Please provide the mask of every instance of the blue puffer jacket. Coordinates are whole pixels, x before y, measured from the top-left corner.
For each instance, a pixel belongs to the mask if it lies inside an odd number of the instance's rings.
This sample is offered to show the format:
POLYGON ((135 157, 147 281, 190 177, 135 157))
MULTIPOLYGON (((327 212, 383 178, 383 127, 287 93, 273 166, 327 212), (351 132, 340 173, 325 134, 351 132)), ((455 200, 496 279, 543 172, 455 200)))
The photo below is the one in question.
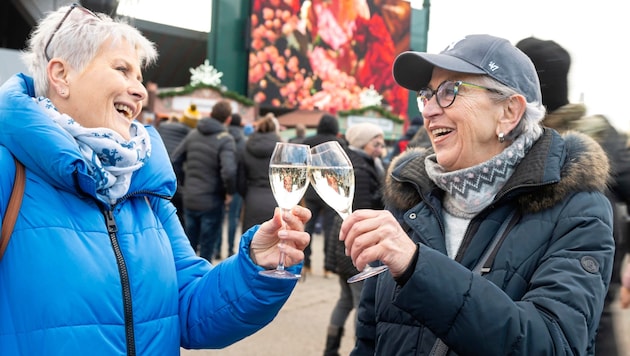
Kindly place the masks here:
POLYGON ((388 272, 365 281, 361 304, 358 309, 357 342, 353 355, 430 355, 438 336, 450 349, 449 355, 585 355, 594 353, 594 340, 611 274, 614 248, 611 207, 604 194, 608 173, 608 163, 602 148, 585 135, 573 133, 562 136, 547 128, 492 203, 470 222, 455 262, 447 256, 441 204, 443 193, 425 174, 424 157, 430 152, 414 149, 405 153, 392 163, 385 188, 385 203, 419 247, 418 259, 412 274, 404 286, 399 286, 388 272), (519 218, 500 245, 488 271, 482 275, 471 272, 511 211, 516 211, 519 218))
POLYGON ((6 82, 0 89, 0 215, 4 217, 15 170, 11 153, 25 165, 27 181, 23 203, 7 250, 0 264, 0 355, 179 355, 181 346, 187 348, 221 348, 245 337, 262 328, 275 317, 295 286, 295 281, 269 279, 258 275, 259 268, 249 258, 249 245, 255 229, 248 231, 242 239, 239 253, 215 266, 196 256, 168 199, 175 190, 175 178, 166 152, 156 131, 149 128, 153 150, 149 161, 134 174, 129 193, 112 207, 97 199, 93 180, 74 140, 43 113, 31 98, 34 92, 32 79, 18 74, 6 82))

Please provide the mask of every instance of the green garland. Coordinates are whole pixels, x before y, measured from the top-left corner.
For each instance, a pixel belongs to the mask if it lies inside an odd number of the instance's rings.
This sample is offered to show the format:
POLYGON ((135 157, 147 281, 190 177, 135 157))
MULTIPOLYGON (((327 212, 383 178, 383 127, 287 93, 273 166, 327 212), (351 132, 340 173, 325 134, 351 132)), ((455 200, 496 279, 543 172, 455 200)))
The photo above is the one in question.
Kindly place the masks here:
POLYGON ((199 89, 210 89, 220 93, 223 97, 234 100, 238 102, 243 105, 251 107, 255 105, 254 101, 244 96, 232 91, 226 90, 216 86, 204 84, 191 85, 189 84, 184 87, 169 91, 159 92, 158 97, 162 98, 174 96, 190 94, 199 89))
POLYGON ((369 111, 374 111, 378 113, 382 116, 386 118, 400 123, 404 122, 404 120, 397 116, 386 110, 380 106, 373 105, 373 106, 364 107, 359 109, 355 109, 344 111, 338 111, 337 115, 341 116, 362 115, 369 111))

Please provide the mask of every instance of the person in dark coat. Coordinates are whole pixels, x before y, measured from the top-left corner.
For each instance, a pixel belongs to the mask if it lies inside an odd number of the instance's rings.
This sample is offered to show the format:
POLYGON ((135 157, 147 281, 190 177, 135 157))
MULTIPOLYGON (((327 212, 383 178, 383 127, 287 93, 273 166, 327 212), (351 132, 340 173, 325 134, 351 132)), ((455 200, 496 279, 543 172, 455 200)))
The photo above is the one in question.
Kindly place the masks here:
POLYGON ((250 135, 247 141, 239 164, 238 175, 238 191, 244 198, 244 206, 242 226, 243 232, 269 218, 269 216, 273 216, 274 209, 278 206, 271 189, 269 178, 269 165, 270 159, 275 147, 276 143, 282 141, 277 131, 277 122, 271 113, 256 123, 256 131, 250 135))
POLYGON ((225 204, 229 204, 232 195, 236 189, 236 174, 237 168, 234 138, 228 133, 227 128, 232 111, 230 101, 222 100, 214 104, 210 117, 200 119, 196 128, 190 132, 178 147, 171 157, 176 174, 183 176, 185 224, 186 232, 194 249, 199 245, 199 255, 210 261, 213 257, 217 239, 222 238, 222 229, 225 204))
POLYGON ((402 137, 399 138, 394 144, 386 159, 387 163, 391 162, 391 160, 406 150, 409 143, 414 137, 420 128, 423 127, 423 119, 421 115, 410 119, 409 126, 402 137))
MULTIPOLYGON (((304 205, 312 212, 312 217, 304 229, 312 236, 315 231, 315 226, 318 220, 321 219, 323 233, 324 235, 324 255, 326 250, 326 244, 330 239, 330 228, 332 224, 332 219, 337 213, 331 208, 321 199, 312 186, 309 185, 304 197, 304 205)), ((344 149, 347 145, 347 142, 339 136, 339 124, 337 118, 330 114, 324 114, 320 119, 317 128, 316 134, 311 136, 306 137, 302 143, 313 147, 321 143, 331 141, 338 141, 344 149)), ((310 245, 305 249, 305 258, 304 262, 303 277, 311 273, 311 248, 310 245)), ((323 272, 327 275, 327 269, 323 272)))
MULTIPOLYGON (((242 213, 243 197, 238 191, 235 191, 230 202, 227 206, 228 213, 227 216, 228 229, 227 227, 228 256, 234 255, 234 251, 237 227, 241 220, 242 213)), ((227 128, 229 132, 235 140, 236 157, 240 163, 247 139, 243 132, 242 119, 241 115, 237 113, 232 113, 230 123, 227 128)), ((215 249, 215 259, 219 259, 221 258, 220 254, 222 249, 222 239, 218 239, 218 244, 215 249)))
POLYGON ((394 160, 388 169, 384 186, 384 210, 357 210, 344 220, 339 235, 358 270, 370 263, 387 265, 390 271, 365 280, 357 314, 356 343, 351 355, 594 355, 597 330, 613 267, 614 250, 612 206, 606 196, 609 167, 608 158, 599 144, 589 136, 578 132, 561 133, 541 125, 545 115, 538 77, 533 62, 506 39, 480 34, 460 37, 438 54, 409 51, 401 53, 393 62, 393 75, 398 84, 417 94, 419 107, 433 147, 409 149, 394 160))
MULTIPOLYGON (((157 128, 159 134, 163 141, 169 156, 174 152, 177 147, 187 135, 190 131, 191 127, 181 122, 180 121, 177 116, 172 116, 166 121, 161 123, 157 128)), ((184 218, 183 195, 183 182, 182 177, 177 177, 178 186, 176 191, 171 200, 177 210, 177 214, 182 224, 185 223, 184 218)), ((186 115, 190 115, 190 109, 183 114, 186 115)))
POLYGON ((621 281, 622 262, 628 251, 627 207, 630 202, 630 152, 627 146, 627 136, 614 128, 605 116, 599 115, 586 115, 586 105, 570 103, 568 97, 568 77, 571 61, 569 52, 554 41, 529 37, 519 41, 515 46, 529 56, 536 67, 541 84, 542 100, 548 111, 543 124, 562 132, 573 130, 585 133, 596 140, 602 147, 608 156, 611 168, 610 190, 607 195, 613 205, 614 221, 614 234, 616 245, 615 257, 612 276, 598 332, 596 355, 618 355, 616 339, 627 337, 626 335, 615 335, 613 319, 613 303, 618 295, 621 281))
MULTIPOLYGON (((384 173, 375 161, 381 158, 384 147, 384 133, 380 127, 371 123, 359 123, 348 128, 345 135, 348 145, 346 152, 353 166, 355 186, 352 210, 365 209, 383 209, 382 194, 382 186, 384 173)), ((338 239, 342 221, 339 215, 335 214, 327 247, 328 248, 325 258, 326 269, 332 271, 338 275, 340 294, 331 315, 329 324, 327 328, 326 344, 323 356, 339 356, 340 343, 343 336, 345 323, 352 310, 358 306, 363 282, 347 284, 347 279, 360 272, 353 266, 351 258, 346 256, 344 243, 338 239)))

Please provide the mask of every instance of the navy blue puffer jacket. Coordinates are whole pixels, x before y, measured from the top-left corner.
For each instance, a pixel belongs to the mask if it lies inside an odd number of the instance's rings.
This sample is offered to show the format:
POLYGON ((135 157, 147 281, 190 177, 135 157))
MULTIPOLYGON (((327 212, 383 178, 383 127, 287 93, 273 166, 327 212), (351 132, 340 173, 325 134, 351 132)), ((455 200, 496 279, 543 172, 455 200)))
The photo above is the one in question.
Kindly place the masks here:
POLYGON ((357 344, 352 355, 429 355, 438 337, 448 346, 451 355, 589 355, 594 353, 594 340, 611 274, 614 250, 611 207, 604 193, 608 176, 608 161, 600 146, 584 134, 570 133, 562 137, 548 128, 520 163, 512 176, 490 205, 470 221, 455 261, 447 256, 441 202, 443 194, 425 174, 424 159, 430 151, 415 149, 406 152, 392 163, 385 188, 385 203, 419 247, 419 256, 412 275, 404 285, 398 285, 388 272, 366 280, 358 313, 357 344), (521 216, 500 246, 489 271, 482 275, 471 272, 511 210, 521 216))

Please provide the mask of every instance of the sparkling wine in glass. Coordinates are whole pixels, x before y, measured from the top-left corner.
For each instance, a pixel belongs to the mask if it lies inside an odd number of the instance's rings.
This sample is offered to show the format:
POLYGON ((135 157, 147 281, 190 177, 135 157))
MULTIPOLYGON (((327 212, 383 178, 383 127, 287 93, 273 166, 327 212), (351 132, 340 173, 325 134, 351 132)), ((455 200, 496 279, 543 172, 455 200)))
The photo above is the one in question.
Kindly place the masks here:
MULTIPOLYGON (((282 209, 283 214, 291 209, 300 202, 309 184, 307 173, 310 162, 310 147, 307 145, 278 142, 275 147, 270 160, 269 171, 269 178, 273 194, 278 205, 282 209)), ((285 255, 281 249, 279 262, 276 269, 261 271, 260 274, 268 277, 284 279, 299 279, 300 275, 294 274, 286 270, 284 265, 285 259, 285 255)))
MULTIPOLYGON (((352 164, 350 160, 340 145, 337 141, 329 141, 311 148, 311 165, 309 171, 309 178, 314 188, 320 197, 345 220, 352 212, 352 206, 355 186, 354 181, 354 172, 352 164)), ((388 270, 388 267, 384 265, 376 267, 366 265, 363 271, 352 277, 347 280, 348 283, 357 282, 388 270)))

